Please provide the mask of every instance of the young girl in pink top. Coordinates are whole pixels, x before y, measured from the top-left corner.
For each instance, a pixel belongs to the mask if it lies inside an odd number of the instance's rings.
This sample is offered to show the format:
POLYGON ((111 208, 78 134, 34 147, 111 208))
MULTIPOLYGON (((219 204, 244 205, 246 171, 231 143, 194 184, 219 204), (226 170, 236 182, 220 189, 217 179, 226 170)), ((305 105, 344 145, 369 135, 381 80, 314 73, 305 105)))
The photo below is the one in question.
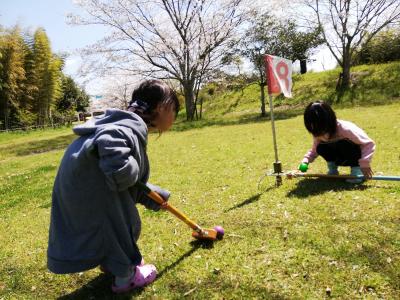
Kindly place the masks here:
MULTIPOLYGON (((363 175, 367 178, 371 177, 373 173, 370 164, 375 148, 375 144, 362 129, 351 122, 337 119, 334 111, 328 104, 321 101, 316 101, 307 106, 304 113, 304 123, 306 128, 313 136, 313 146, 304 156, 302 163, 308 164, 314 161, 318 155, 322 156, 327 162, 328 170, 328 175, 338 175, 338 166, 351 166, 351 176, 356 176, 363 175)), ((359 183, 363 181, 362 179, 348 179, 347 181, 353 183, 359 183)))

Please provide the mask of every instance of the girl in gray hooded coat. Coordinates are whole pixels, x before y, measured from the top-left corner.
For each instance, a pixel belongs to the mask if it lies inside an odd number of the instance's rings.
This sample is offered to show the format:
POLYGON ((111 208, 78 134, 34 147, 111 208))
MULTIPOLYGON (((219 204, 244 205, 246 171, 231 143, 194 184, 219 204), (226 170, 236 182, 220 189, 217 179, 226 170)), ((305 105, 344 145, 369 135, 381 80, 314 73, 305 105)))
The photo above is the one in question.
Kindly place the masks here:
MULTIPOLYGON (((134 91, 127 111, 112 109, 106 110, 105 114, 91 119, 83 125, 76 126, 73 130, 79 137, 68 147, 60 164, 53 188, 48 250, 48 267, 50 271, 59 274, 80 272, 100 266, 115 276, 112 287, 113 291, 117 293, 125 292, 151 283, 156 278, 156 269, 154 265, 144 263, 137 242, 140 234, 141 222, 135 203, 140 203, 153 210, 159 210, 160 206, 135 187, 136 181, 147 182, 149 175, 149 163, 146 151, 148 131, 165 132, 171 127, 179 110, 179 103, 175 92, 159 80, 149 80, 141 83, 134 91)), ((170 193, 156 186, 148 184, 154 190, 160 193, 167 202, 170 193)))

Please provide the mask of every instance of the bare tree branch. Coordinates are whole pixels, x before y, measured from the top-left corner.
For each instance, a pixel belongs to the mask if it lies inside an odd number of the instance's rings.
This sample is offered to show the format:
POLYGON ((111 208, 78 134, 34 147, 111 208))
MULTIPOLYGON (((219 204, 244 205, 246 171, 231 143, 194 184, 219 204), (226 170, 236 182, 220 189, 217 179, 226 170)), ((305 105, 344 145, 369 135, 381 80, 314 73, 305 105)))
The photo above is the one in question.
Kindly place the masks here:
POLYGON ((97 74, 106 74, 115 70, 130 70, 134 73, 146 76, 156 76, 178 80, 183 87, 188 118, 192 119, 196 101, 195 92, 209 72, 220 65, 221 53, 229 40, 245 20, 243 16, 249 8, 240 5, 246 0, 152 0, 148 1, 138 0, 81 0, 77 3, 88 13, 86 18, 76 16, 71 18, 72 23, 83 25, 96 24, 105 26, 111 30, 110 35, 81 52, 85 55, 85 65, 82 70, 93 71, 97 74))
POLYGON ((343 70, 342 88, 346 88, 349 84, 350 78, 350 68, 352 64, 352 56, 359 46, 367 43, 380 31, 389 25, 400 21, 400 0, 303 0, 303 5, 311 9, 319 26, 322 28, 322 32, 328 48, 336 60, 343 70), (325 17, 328 13, 329 18, 325 17))

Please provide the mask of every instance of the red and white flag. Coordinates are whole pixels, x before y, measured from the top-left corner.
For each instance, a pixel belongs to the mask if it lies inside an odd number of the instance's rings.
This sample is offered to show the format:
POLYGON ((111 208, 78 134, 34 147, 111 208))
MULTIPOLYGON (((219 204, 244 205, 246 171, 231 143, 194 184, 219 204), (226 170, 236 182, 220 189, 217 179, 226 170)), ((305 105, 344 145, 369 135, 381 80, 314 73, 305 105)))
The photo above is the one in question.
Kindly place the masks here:
POLYGON ((291 88, 292 90, 292 64, 291 60, 286 59, 276 56, 269 55, 265 55, 266 79, 267 77, 268 92, 270 95, 283 93, 287 97, 292 97, 291 88))

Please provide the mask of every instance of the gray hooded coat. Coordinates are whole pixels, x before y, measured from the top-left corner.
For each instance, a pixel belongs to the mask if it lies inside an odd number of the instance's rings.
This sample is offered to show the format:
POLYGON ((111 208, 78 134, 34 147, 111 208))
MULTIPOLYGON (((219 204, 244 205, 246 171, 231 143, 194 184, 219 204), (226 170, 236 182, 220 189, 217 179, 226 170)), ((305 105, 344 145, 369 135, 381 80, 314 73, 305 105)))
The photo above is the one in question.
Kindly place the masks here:
POLYGON ((107 110, 105 115, 94 118, 82 125, 74 127, 73 132, 80 136, 67 148, 58 171, 53 188, 48 250, 48 267, 50 271, 60 274, 79 272, 101 265, 117 276, 128 276, 132 265, 138 265, 142 258, 136 242, 140 235, 141 223, 135 203, 141 203, 155 211, 160 207, 133 186, 139 180, 146 183, 149 176, 149 164, 146 152, 148 127, 139 116, 131 112, 118 110, 107 110))

